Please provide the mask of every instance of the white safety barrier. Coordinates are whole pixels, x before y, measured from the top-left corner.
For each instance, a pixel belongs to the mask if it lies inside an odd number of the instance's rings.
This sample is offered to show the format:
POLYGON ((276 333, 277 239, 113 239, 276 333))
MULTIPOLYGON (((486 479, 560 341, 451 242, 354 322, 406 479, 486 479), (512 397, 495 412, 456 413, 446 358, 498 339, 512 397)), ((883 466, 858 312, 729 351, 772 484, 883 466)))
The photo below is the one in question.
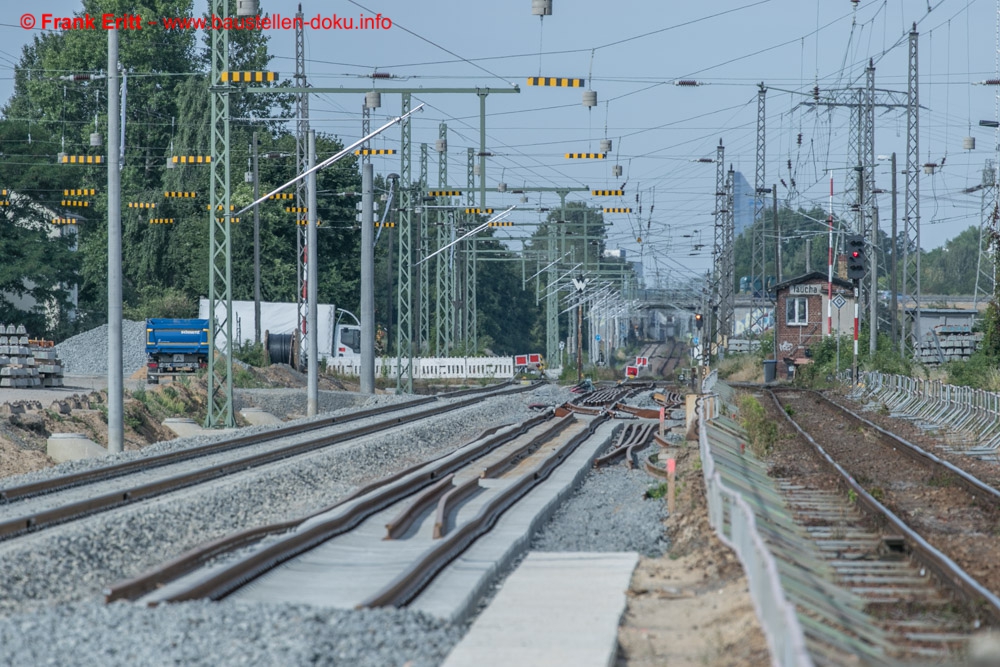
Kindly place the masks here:
POLYGON ((892 415, 913 420, 919 425, 938 428, 966 438, 971 441, 967 453, 975 455, 996 455, 1000 442, 1000 394, 969 387, 946 384, 936 380, 926 380, 900 375, 868 372, 861 375, 860 381, 851 394, 854 399, 875 401, 878 408, 892 415))
MULTIPOLYGON (((413 359, 413 377, 419 379, 506 379, 514 376, 515 369, 513 357, 418 357, 413 359)), ((360 359, 332 358, 327 361, 327 369, 345 376, 360 376, 360 359)), ((398 375, 397 359, 393 357, 382 357, 375 360, 375 375, 395 379, 398 375)))
POLYGON ((707 436, 707 421, 718 415, 720 399, 716 396, 711 400, 699 399, 697 406, 699 425, 699 444, 709 512, 709 521, 721 541, 736 552, 746 574, 750 593, 757 616, 768 643, 773 665, 780 667, 811 667, 814 663, 806 649, 804 634, 793 604, 788 601, 782 588, 775 560, 757 531, 754 513, 739 493, 732 491, 724 485, 711 453, 707 436))

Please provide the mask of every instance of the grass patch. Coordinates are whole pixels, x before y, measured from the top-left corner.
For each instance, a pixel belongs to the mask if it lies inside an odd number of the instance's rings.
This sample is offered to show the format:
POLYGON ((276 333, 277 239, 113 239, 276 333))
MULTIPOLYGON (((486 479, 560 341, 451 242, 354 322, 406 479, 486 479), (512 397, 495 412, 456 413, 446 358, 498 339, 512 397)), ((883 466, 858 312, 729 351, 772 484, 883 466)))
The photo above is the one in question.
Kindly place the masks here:
POLYGON ((778 430, 777 425, 768 415, 766 411, 757 399, 753 395, 745 394, 739 398, 739 413, 741 425, 746 432, 750 450, 758 458, 763 459, 768 455, 778 438, 778 430))
POLYGON ((665 482, 649 488, 645 494, 646 498, 651 499, 661 499, 667 496, 668 486, 665 482))

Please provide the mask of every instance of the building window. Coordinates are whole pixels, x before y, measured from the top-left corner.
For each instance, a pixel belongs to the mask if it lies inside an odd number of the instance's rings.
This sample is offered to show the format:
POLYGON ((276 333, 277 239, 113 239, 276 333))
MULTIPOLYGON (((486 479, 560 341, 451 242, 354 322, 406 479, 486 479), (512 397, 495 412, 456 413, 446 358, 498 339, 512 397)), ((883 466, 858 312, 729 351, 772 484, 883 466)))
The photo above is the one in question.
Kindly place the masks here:
POLYGON ((791 326, 804 326, 808 324, 808 301, 807 297, 797 297, 786 299, 786 325, 791 326))

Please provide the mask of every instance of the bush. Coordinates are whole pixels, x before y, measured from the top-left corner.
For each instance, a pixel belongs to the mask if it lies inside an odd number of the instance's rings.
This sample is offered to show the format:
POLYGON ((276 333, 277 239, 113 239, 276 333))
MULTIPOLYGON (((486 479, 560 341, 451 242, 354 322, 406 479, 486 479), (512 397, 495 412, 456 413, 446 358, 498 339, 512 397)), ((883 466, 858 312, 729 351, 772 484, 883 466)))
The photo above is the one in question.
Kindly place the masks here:
MULTIPOLYGON (((268 357, 262 343, 251 343, 247 342, 235 346, 233 352, 233 358, 251 366, 258 367, 265 367, 269 365, 268 357)), ((325 363, 325 360, 321 359, 321 364, 325 363)))
POLYGON ((193 318, 198 316, 198 304, 196 300, 189 297, 180 290, 173 288, 163 288, 147 285, 140 289, 137 295, 133 296, 123 308, 123 316, 128 320, 140 321, 149 318, 193 318))

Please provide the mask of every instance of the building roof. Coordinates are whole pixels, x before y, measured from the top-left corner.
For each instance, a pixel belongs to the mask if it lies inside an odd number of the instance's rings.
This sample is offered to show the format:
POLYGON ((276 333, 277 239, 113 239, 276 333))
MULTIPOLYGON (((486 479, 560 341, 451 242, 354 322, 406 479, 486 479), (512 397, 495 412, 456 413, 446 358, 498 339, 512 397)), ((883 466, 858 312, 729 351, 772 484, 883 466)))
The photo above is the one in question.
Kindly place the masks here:
MULTIPOLYGON (((821 281, 826 282, 828 277, 827 274, 817 271, 813 271, 794 278, 788 279, 780 283, 775 286, 775 291, 798 284, 815 281, 821 281)), ((834 276, 833 280, 833 284, 842 287, 849 288, 854 287, 850 281, 834 276)))

